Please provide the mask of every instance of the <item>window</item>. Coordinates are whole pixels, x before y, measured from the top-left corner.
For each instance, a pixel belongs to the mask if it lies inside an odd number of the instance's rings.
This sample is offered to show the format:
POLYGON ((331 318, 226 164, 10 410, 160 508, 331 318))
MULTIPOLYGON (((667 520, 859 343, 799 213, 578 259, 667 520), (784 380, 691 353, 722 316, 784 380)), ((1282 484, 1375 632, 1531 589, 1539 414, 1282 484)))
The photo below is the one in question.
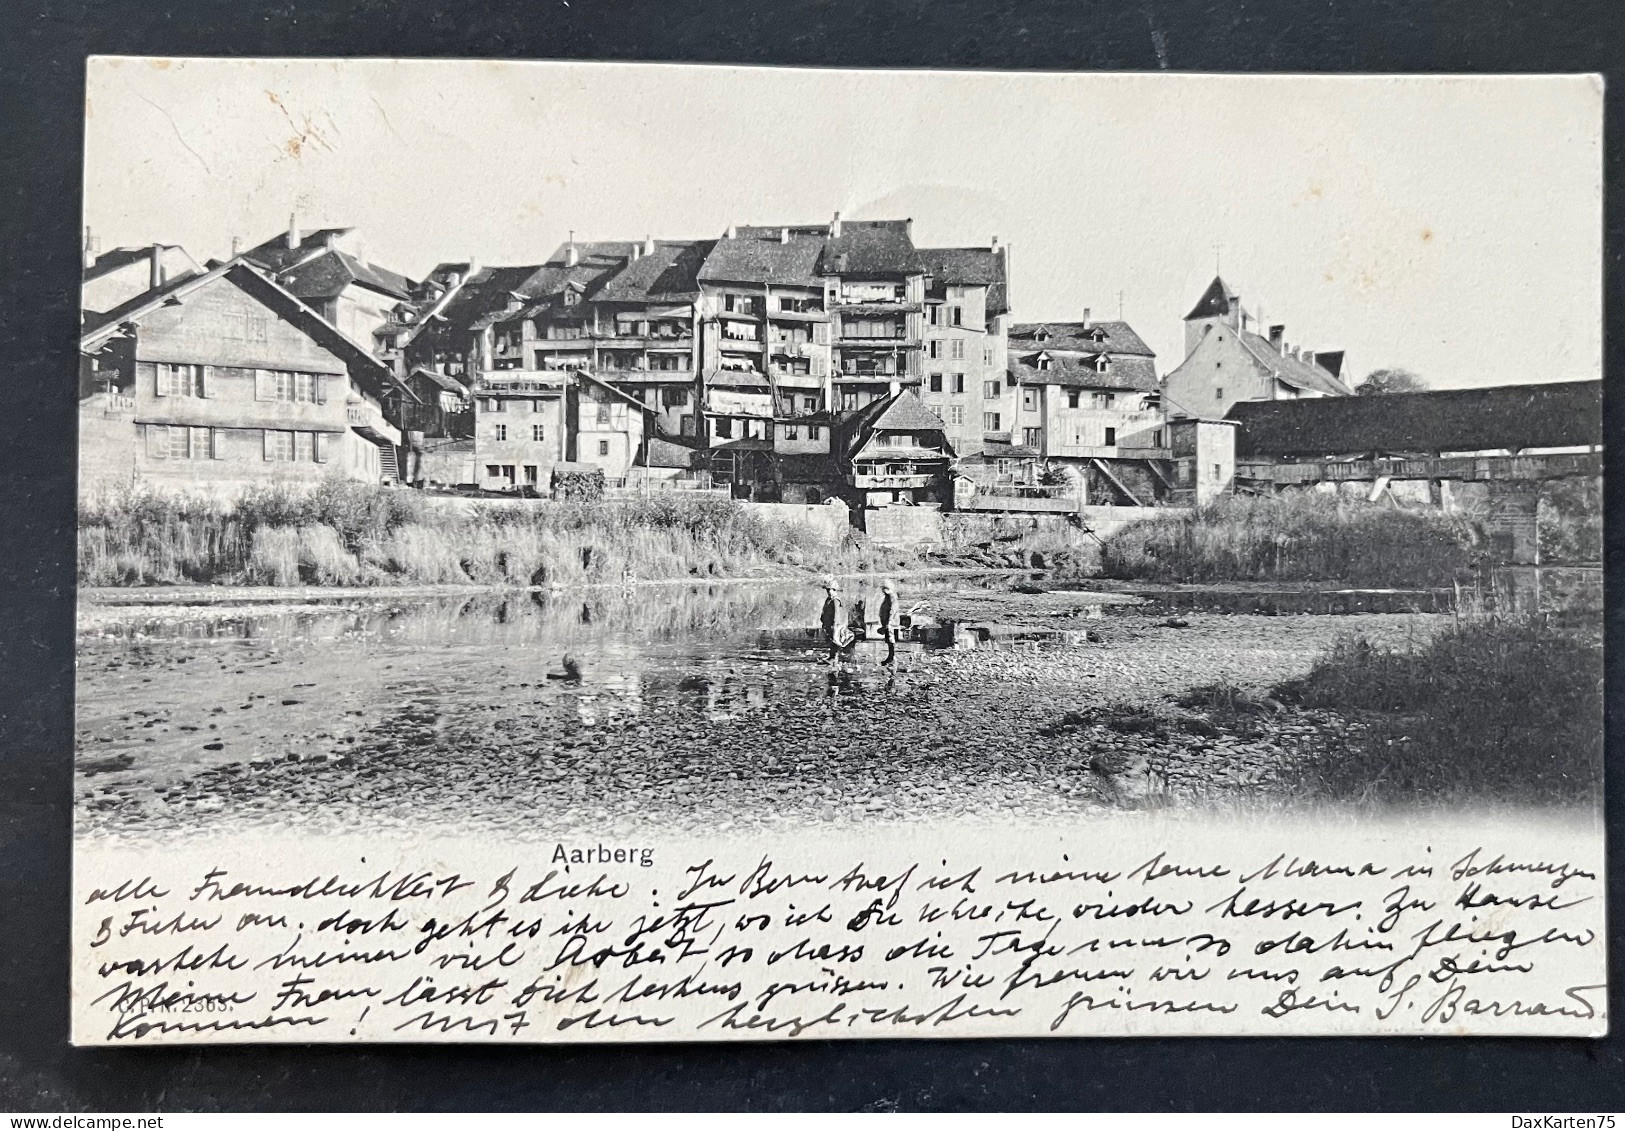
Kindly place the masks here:
POLYGON ((805 395, 803 398, 803 409, 807 412, 816 412, 819 408, 819 398, 814 395, 805 395))
POLYGON ((493 433, 494 439, 498 441, 506 441, 508 437, 506 424, 498 424, 494 426, 493 433))
POLYGON ((1215 389, 1215 401, 1221 401, 1224 399, 1224 386, 1217 386, 1215 389))
POLYGON ((927 307, 928 321, 929 325, 934 326, 940 325, 940 319, 941 307, 936 304, 932 304, 927 307))
POLYGON ((983 415, 983 423, 984 431, 992 432, 996 432, 1000 431, 1001 419, 999 413, 993 412, 985 412, 983 415))
POLYGON ((962 426, 964 423, 964 415, 965 411, 963 405, 949 405, 949 412, 948 423, 952 425, 962 426))
POLYGON ((992 366, 994 363, 994 352, 992 347, 984 347, 984 366, 992 366))
POLYGON ((170 427, 168 430, 169 458, 180 459, 190 459, 189 440, 189 429, 182 427, 170 427))
POLYGON ((501 465, 492 464, 486 466, 486 478, 499 478, 501 474, 501 465))
POLYGON ((962 373, 951 374, 952 378, 952 392, 962 394, 965 392, 965 375, 962 373))
POLYGON ((501 413, 506 411, 506 401, 500 398, 489 398, 487 407, 489 411, 501 413))
POLYGON ((1038 389, 1034 387, 1023 387, 1022 394, 1023 410, 1029 412, 1035 412, 1039 410, 1039 402, 1038 389))
POLYGON ((662 395, 664 406, 668 408, 679 407, 686 407, 689 402, 689 389, 680 387, 669 387, 663 390, 662 395))
POLYGON ((951 358, 955 360, 963 360, 965 356, 965 341, 962 339, 958 339, 951 342, 951 358))
POLYGON ((1115 446, 1117 441, 1116 430, 1113 426, 1104 428, 1104 445, 1109 447, 1115 446))
POLYGON ((206 397, 205 367, 201 365, 185 364, 159 364, 157 368, 157 395, 191 396, 201 398, 206 397))
POLYGON ((596 424, 599 426, 609 426, 611 422, 611 405, 607 402, 598 402, 596 409, 596 424))
POLYGON ((930 392, 939 393, 943 392, 943 376, 939 373, 934 373, 929 375, 928 379, 930 392))
POLYGON ((1222 477, 1220 464, 1216 463, 1212 465, 1212 476, 1216 481, 1222 477))
POLYGON ((315 462, 315 434, 307 432, 295 432, 294 437, 294 460, 300 462, 315 462))
POLYGON ((1068 407, 1076 409, 1080 406, 1081 394, 1079 390, 1074 389, 1068 391, 1067 395, 1068 399, 1068 407))
POLYGON ((1098 408, 1109 408, 1113 407, 1115 400, 1114 394, 1109 392, 1094 392, 1092 396, 1093 407, 1098 408))
POLYGON ((962 326, 963 322, 963 314, 962 307, 954 306, 951 311, 952 317, 952 325, 956 326, 962 326))
POLYGON ((993 400, 998 399, 1001 394, 1001 390, 1000 381, 984 381, 984 399, 993 400))
POLYGON ((928 357, 932 359, 937 359, 941 357, 941 348, 942 342, 938 339, 932 339, 927 342, 928 357))
POLYGON ((719 417, 714 420, 713 428, 715 436, 719 438, 728 439, 732 437, 732 419, 725 417, 719 417))
POLYGON ((537 485, 539 481, 539 466, 526 464, 523 468, 525 482, 529 485, 537 485))
POLYGON ((1052 367, 1052 360, 1046 352, 1045 354, 1040 354, 1037 360, 1037 368, 1041 371, 1049 371, 1052 367))
POLYGON ((564 306, 575 306, 579 301, 580 296, 578 292, 567 289, 564 293, 564 306))
POLYGON ((813 441, 818 441, 821 437, 821 426, 815 424, 807 426, 807 439, 813 441))
POLYGON ((610 444, 608 440, 600 440, 598 443, 598 453, 600 457, 607 457, 610 453, 610 444))
POLYGON ((533 424, 531 430, 532 442, 543 442, 545 439, 545 429, 543 424, 533 424))
POLYGON ((1023 442, 1025 446, 1036 449, 1041 447, 1042 443, 1042 429, 1038 427, 1027 427, 1023 429, 1023 442))
POLYGON ((786 425, 784 431, 784 438, 789 441, 800 440, 800 430, 798 426, 794 425, 786 425))

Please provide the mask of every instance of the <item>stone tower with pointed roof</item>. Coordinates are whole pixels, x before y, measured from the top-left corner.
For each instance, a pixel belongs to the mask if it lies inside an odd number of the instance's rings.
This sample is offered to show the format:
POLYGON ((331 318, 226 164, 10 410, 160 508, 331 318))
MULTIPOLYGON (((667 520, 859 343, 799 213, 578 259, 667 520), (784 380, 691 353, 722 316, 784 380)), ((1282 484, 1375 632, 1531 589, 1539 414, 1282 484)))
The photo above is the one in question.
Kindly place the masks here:
POLYGON ((1186 359, 1163 379, 1163 403, 1169 418, 1221 419, 1239 401, 1277 400, 1352 395, 1352 390, 1340 380, 1343 351, 1313 351, 1287 345, 1284 324, 1260 325, 1242 306, 1240 296, 1220 277, 1215 277, 1186 317, 1186 359))

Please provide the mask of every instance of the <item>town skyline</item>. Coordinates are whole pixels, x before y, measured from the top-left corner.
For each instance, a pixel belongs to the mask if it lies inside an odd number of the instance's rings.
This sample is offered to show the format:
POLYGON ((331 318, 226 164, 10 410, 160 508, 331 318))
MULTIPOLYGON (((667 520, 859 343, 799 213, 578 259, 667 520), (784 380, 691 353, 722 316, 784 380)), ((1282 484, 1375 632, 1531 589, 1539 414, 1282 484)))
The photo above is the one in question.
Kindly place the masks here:
POLYGON ((1178 76, 857 73, 652 65, 486 64, 451 88, 435 84, 437 62, 133 60, 95 70, 87 104, 86 221, 105 247, 163 241, 213 259, 282 231, 296 209, 303 227, 354 226, 371 260, 417 278, 442 261, 539 264, 565 239, 715 238, 730 224, 827 223, 836 210, 851 219, 912 219, 923 244, 1010 247, 1013 318, 1024 323, 1124 316, 1151 345, 1164 372, 1183 359, 1181 317, 1218 272, 1296 346, 1347 351, 1353 381, 1380 367, 1409 367, 1437 387, 1596 377, 1600 372, 1601 253, 1590 221, 1600 209, 1600 156, 1586 131, 1555 129, 1575 101, 1601 103, 1588 81, 1297 79, 1291 106, 1271 106, 1269 77, 1181 83, 1178 76), (1546 368, 1530 374, 1519 350, 1529 320, 1547 329, 1546 368), (1247 155, 1261 115, 1272 121, 1268 167, 1247 155), (1362 113, 1348 114, 1347 83, 1365 82, 1362 113), (243 68, 230 94, 220 75, 243 68))

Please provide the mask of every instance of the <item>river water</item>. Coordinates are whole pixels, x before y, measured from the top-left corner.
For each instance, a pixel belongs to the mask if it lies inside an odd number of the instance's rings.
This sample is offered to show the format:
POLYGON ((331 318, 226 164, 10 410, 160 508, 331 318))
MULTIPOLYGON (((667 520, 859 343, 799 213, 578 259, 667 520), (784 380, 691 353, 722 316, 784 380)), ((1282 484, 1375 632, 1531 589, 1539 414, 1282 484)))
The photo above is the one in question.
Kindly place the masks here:
MULTIPOLYGON (((89 834, 205 833, 252 826, 350 832, 383 826, 544 836, 571 830, 618 834, 656 826, 687 831, 862 820, 1070 813, 1144 800, 1098 769, 1098 751, 1050 728, 1069 710, 1113 701, 1158 701, 1213 680, 1264 683, 1301 674, 1336 633, 1357 628, 1385 640, 1426 631, 1429 616, 1274 617, 1189 615, 1182 626, 1101 593, 1016 593, 1010 577, 905 578, 903 604, 947 624, 901 650, 896 671, 881 669, 876 645, 860 646, 851 662, 832 672, 815 631, 823 592, 807 582, 726 583, 306 605, 195 609, 87 609, 81 617, 77 753, 80 831, 89 834)), ((1297 738, 1287 735, 1249 748, 1192 740, 1190 754, 1213 784, 1242 791, 1268 781, 1297 738)), ((878 582, 848 585, 846 597, 879 603, 878 582)))

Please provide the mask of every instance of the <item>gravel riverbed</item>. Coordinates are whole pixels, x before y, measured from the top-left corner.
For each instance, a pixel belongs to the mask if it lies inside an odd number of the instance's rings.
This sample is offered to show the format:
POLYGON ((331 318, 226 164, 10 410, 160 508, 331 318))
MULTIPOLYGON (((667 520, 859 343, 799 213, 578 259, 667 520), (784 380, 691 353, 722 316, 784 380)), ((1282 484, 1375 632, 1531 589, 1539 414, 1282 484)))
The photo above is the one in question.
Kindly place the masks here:
POLYGON ((669 595, 442 604, 220 618, 218 611, 183 628, 97 619, 81 634, 78 817, 82 835, 150 835, 263 828, 339 832, 394 828, 497 832, 506 837, 621 836, 983 816, 1049 818, 1133 807, 1250 803, 1285 798, 1284 772, 1303 752, 1344 742, 1352 723, 1332 714, 1284 711, 1264 716, 1243 736, 1212 727, 1124 733, 1090 717, 1090 710, 1124 704, 1160 712, 1190 688, 1221 681, 1259 688, 1302 674, 1339 634, 1356 630, 1383 643, 1429 634, 1443 618, 1428 615, 1274 616, 1181 614, 1183 624, 1107 593, 1016 593, 1003 581, 932 593, 933 615, 1021 629, 1073 629, 1074 644, 1037 639, 994 648, 904 650, 892 675, 868 651, 832 674, 815 643, 797 632, 816 621, 817 595, 777 587, 740 596, 715 586, 673 613, 669 595), (557 678, 566 651, 579 666, 580 679, 557 678))

